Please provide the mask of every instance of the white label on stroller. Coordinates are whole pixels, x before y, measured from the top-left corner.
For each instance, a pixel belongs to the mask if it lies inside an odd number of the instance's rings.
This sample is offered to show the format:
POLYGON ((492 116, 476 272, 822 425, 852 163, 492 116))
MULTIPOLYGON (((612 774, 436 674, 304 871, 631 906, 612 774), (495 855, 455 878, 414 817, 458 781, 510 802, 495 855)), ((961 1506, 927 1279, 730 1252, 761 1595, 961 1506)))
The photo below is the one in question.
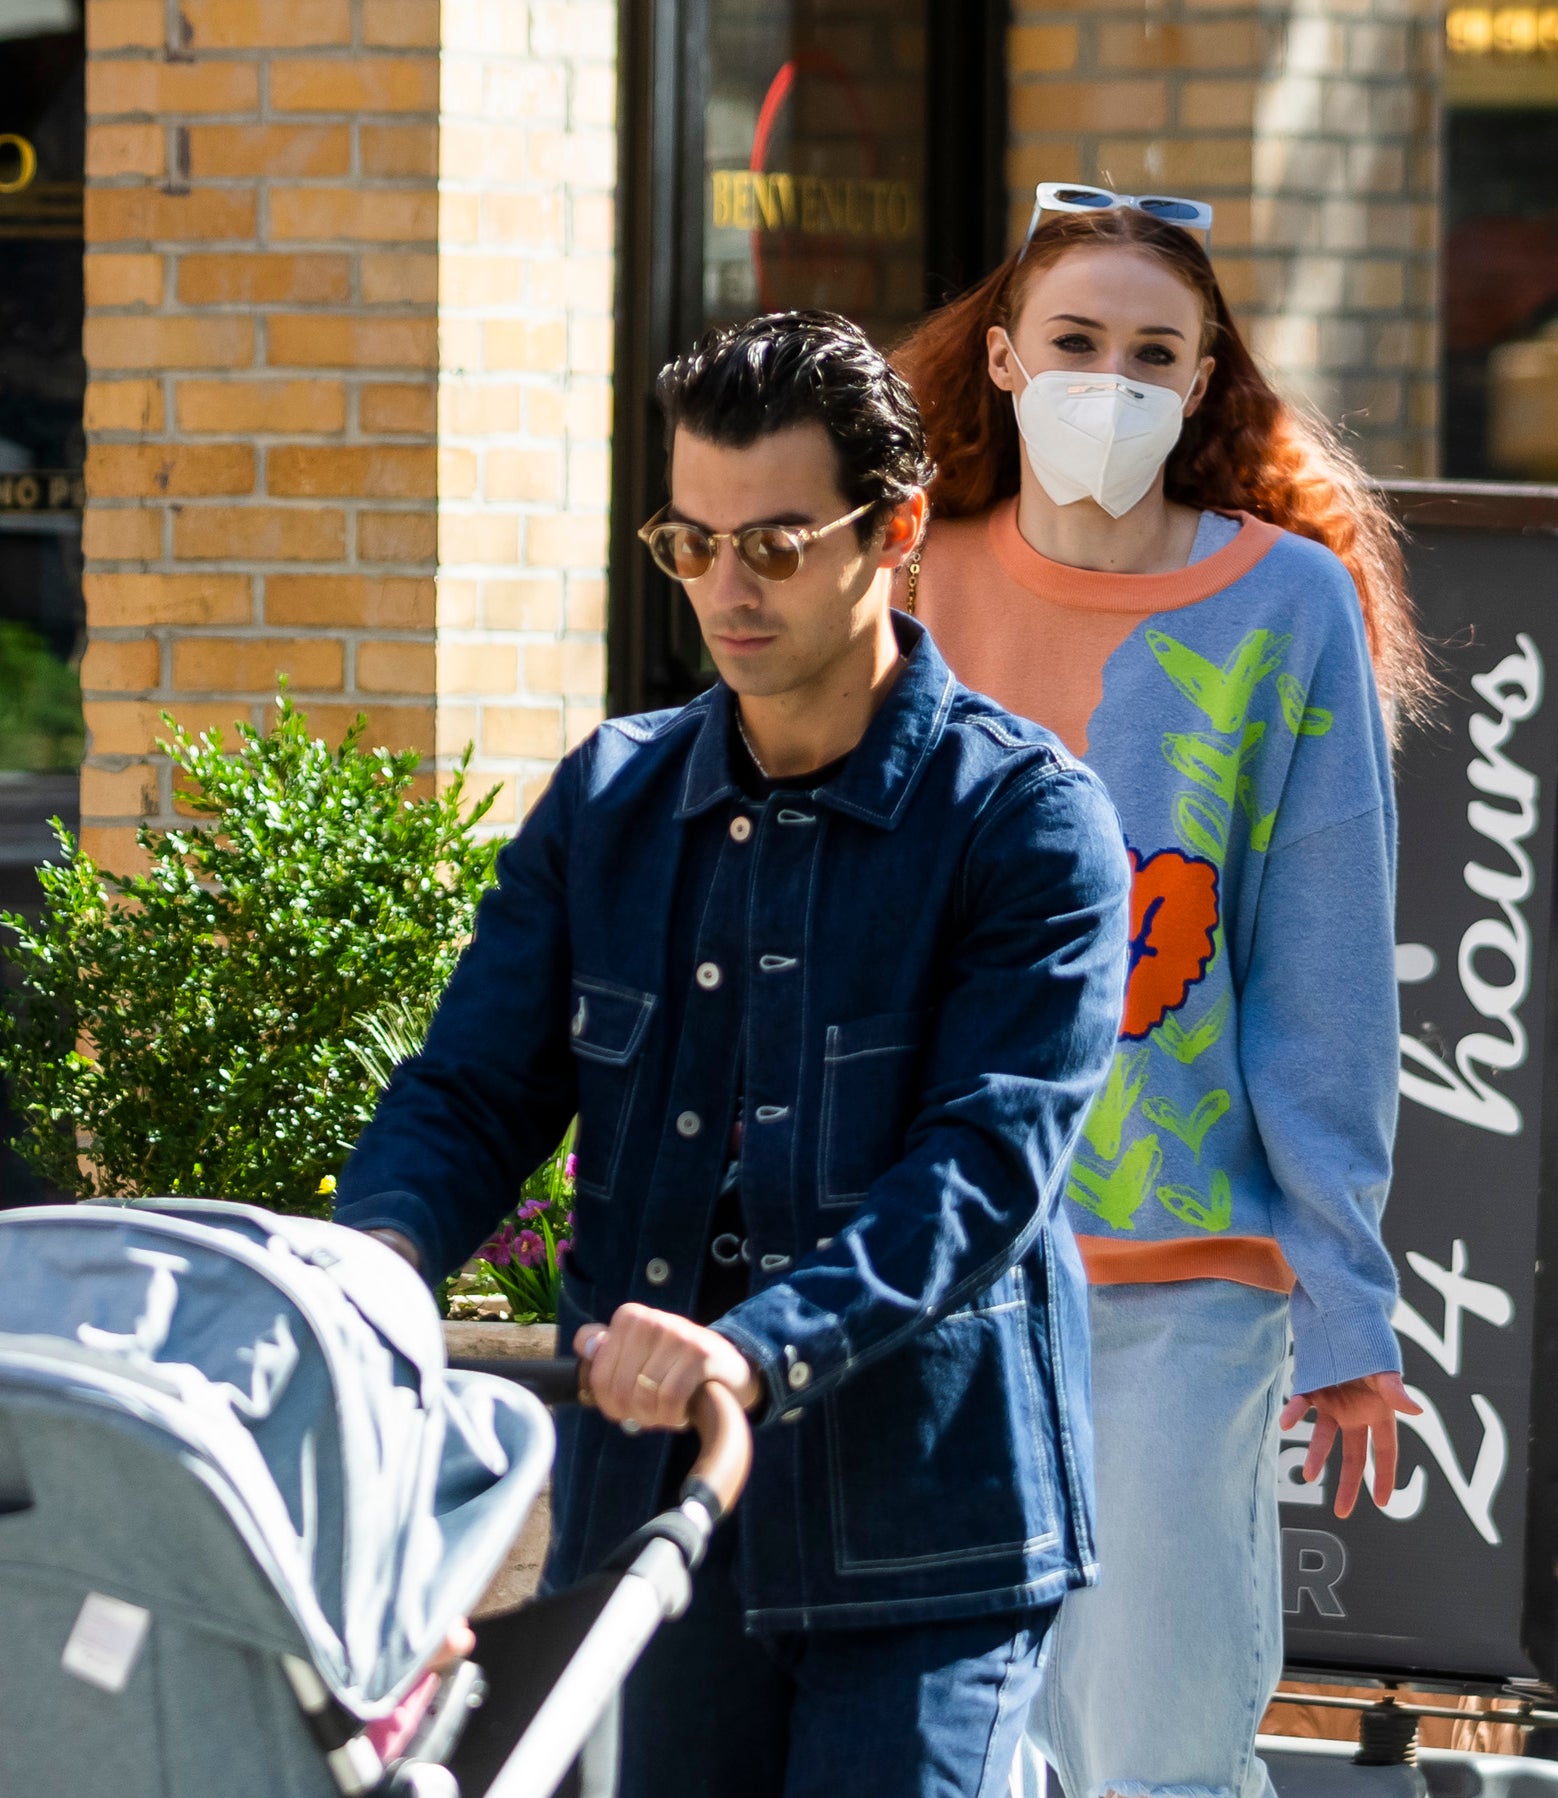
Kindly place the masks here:
POLYGON ((113 1694, 124 1691, 151 1621, 149 1610, 97 1592, 90 1592, 84 1601, 64 1651, 61 1663, 68 1673, 113 1694))

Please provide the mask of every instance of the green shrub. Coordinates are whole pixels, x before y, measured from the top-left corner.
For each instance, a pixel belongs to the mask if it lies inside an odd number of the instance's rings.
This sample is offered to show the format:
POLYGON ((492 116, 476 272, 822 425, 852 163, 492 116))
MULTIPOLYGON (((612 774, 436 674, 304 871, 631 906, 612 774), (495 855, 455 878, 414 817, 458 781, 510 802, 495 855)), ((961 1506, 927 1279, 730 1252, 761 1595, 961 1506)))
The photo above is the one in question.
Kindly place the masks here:
POLYGON ((38 635, 15 621, 0 621, 0 769, 32 772, 69 771, 79 766, 83 745, 82 709, 77 671, 56 658, 38 635))
POLYGON ((465 760, 445 791, 433 798, 412 798, 418 754, 364 749, 361 718, 336 752, 308 734, 306 720, 283 694, 270 732, 240 726, 234 753, 216 732, 194 739, 167 718, 181 797, 205 826, 139 832, 151 871, 130 878, 103 873, 55 821, 66 858, 38 871, 45 898, 40 922, 0 913, 14 941, 1 950, 22 975, 20 1000, 0 1022, 0 1052, 13 1106, 28 1125, 16 1148, 41 1175, 77 1196, 202 1194, 303 1213, 325 1209, 319 1181, 340 1164, 372 1110, 378 1086, 353 1047, 385 1016, 428 1016, 469 933, 478 896, 491 880, 498 844, 478 840, 473 829, 495 794, 463 812, 465 760))

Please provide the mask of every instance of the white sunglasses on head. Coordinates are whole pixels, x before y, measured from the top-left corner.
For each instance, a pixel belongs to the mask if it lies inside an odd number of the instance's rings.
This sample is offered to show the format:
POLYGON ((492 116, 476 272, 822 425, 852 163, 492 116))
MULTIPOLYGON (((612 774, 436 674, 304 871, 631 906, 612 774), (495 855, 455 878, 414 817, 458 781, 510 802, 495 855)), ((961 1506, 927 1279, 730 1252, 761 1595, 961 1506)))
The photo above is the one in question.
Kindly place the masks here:
POLYGON ((1185 198, 1156 195, 1122 195, 1100 187, 1049 182, 1037 185, 1034 206, 1023 241, 1024 251, 1033 236, 1045 211, 1078 213, 1133 208, 1163 222, 1205 232, 1209 248, 1214 209, 1209 203, 1185 198))

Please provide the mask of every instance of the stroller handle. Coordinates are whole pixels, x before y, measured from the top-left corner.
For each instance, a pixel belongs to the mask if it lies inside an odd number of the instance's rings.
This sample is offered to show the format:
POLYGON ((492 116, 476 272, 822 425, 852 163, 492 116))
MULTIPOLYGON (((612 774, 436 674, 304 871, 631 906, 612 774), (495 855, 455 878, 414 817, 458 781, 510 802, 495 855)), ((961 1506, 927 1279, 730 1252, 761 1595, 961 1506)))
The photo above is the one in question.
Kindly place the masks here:
MULTIPOLYGON (((695 1492, 715 1502, 714 1521, 730 1513, 742 1493, 750 1471, 753 1452, 751 1426, 735 1394, 725 1385, 712 1381, 699 1389, 689 1405, 690 1421, 700 1440, 700 1451, 684 1488, 684 1495, 695 1492)), ((510 1380, 524 1387, 549 1407, 593 1403, 587 1384, 587 1364, 573 1358, 530 1361, 452 1358, 448 1365, 455 1370, 478 1372, 510 1380)))

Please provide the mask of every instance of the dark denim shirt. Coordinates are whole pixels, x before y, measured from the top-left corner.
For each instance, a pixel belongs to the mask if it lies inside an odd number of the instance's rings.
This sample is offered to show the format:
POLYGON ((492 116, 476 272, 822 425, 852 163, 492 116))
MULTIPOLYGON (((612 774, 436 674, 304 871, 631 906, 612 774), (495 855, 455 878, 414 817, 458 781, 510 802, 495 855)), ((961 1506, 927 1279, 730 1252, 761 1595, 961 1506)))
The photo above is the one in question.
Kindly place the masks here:
MULTIPOLYGON (((960 687, 919 625, 896 621, 908 663, 840 775, 824 788, 748 799, 731 778, 729 690, 719 685, 679 711, 612 720, 569 756, 511 844, 421 1054, 401 1068, 339 1182, 339 1221, 403 1231, 435 1278, 471 1254, 578 1111, 576 1239, 564 1282, 560 1337, 630 1301, 690 1313, 728 1147, 738 1074, 745 1096, 740 1183, 753 1266, 753 1293, 717 1324, 760 1371, 769 1394, 742 1516, 740 1577, 751 1627, 862 1626, 1038 1609, 1094 1576, 1085 1284, 1076 1247, 1056 1203, 1064 1162, 1116 1042, 1126 956, 1128 869, 1117 819, 1100 783, 1048 733, 960 687)), ((654 1509, 670 1444, 575 1410, 560 1417, 550 1585, 587 1572, 654 1509)))

